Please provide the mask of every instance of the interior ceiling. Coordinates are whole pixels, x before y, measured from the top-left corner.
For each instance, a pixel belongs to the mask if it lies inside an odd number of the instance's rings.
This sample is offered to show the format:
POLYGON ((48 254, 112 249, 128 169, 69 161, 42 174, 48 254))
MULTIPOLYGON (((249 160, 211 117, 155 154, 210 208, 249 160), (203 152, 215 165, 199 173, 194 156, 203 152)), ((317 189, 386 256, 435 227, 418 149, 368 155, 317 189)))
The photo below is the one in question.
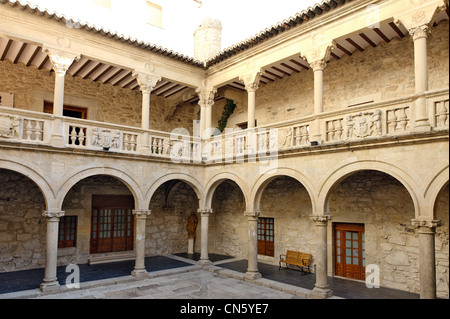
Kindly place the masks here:
MULTIPOLYGON (((345 38, 338 39, 336 47, 331 53, 332 59, 340 59, 346 55, 351 56, 357 51, 364 51, 369 47, 376 47, 382 42, 390 43, 396 37, 409 37, 407 30, 402 26, 397 26, 392 22, 382 24, 377 28, 368 28, 345 38)), ((131 75, 133 71, 93 60, 88 57, 83 56, 71 66, 67 73, 74 77, 78 76, 84 79, 89 79, 93 81, 133 90, 140 90, 136 79, 131 75)), ((28 67, 32 66, 40 70, 44 69, 52 72, 52 65, 47 54, 43 52, 40 46, 6 38, 0 36, 0 61, 8 60, 15 64, 22 63, 28 67)), ((263 85, 309 69, 309 64, 299 56, 297 56, 274 64, 265 68, 265 73, 260 80, 263 85)), ((154 94, 167 98, 188 88, 189 87, 172 82, 167 78, 158 83, 153 92, 154 94)), ((245 91, 245 86, 238 79, 226 85, 238 90, 245 91)), ((445 20, 449 19, 447 11, 443 11, 437 16, 434 26, 445 20)), ((197 101, 191 98, 191 102, 197 101)))

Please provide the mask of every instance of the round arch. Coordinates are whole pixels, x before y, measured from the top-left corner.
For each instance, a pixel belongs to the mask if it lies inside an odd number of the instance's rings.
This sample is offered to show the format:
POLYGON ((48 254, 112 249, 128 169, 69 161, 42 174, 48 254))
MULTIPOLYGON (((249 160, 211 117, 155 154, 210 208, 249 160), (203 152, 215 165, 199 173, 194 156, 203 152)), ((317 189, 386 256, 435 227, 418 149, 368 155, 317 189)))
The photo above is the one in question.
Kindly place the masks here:
POLYGON ((309 195, 311 202, 313 215, 316 208, 315 189, 313 185, 310 181, 308 177, 296 170, 288 168, 278 168, 261 175, 254 184, 254 185, 250 194, 249 205, 246 206, 249 211, 258 211, 260 207, 261 198, 264 190, 270 182, 276 178, 285 176, 290 177, 296 180, 303 185, 306 189, 309 195))
POLYGON ((142 196, 139 186, 135 180, 126 173, 116 168, 100 167, 90 167, 88 168, 81 169, 73 175, 66 177, 64 181, 60 185, 59 190, 57 194, 57 201, 58 207, 62 207, 63 201, 67 194, 73 186, 82 180, 86 178, 98 175, 106 175, 111 176, 116 178, 126 185, 134 197, 135 201, 135 209, 143 209, 142 202, 143 204, 142 196))
POLYGON ((197 196, 199 200, 199 204, 201 204, 203 200, 204 196, 204 192, 202 187, 200 183, 195 179, 189 175, 182 173, 174 173, 172 174, 168 174, 161 177, 154 182, 152 184, 145 194, 144 201, 146 209, 150 206, 150 202, 153 196, 157 189, 165 183, 174 180, 179 180, 186 183, 193 189, 197 196))
POLYGON ((233 182, 238 186, 242 193, 243 193, 246 207, 247 207, 249 202, 248 199, 248 190, 247 186, 244 182, 238 175, 231 173, 226 172, 224 173, 220 173, 211 178, 206 187, 205 203, 204 204, 205 208, 211 208, 213 196, 218 186, 223 182, 227 180, 231 180, 233 182))
POLYGON ((438 173, 434 174, 432 179, 430 183, 429 182, 426 189, 425 198, 425 204, 428 209, 424 212, 421 213, 426 217, 433 219, 433 220, 437 218, 435 215, 435 204, 440 192, 449 184, 449 168, 447 165, 445 168, 441 169, 438 173))
POLYGON ((334 168, 320 184, 318 196, 318 203, 319 207, 324 214, 327 215, 329 211, 329 198, 334 189, 345 179, 351 175, 363 171, 378 171, 386 174, 394 178, 404 186, 410 195, 414 205, 416 219, 420 214, 420 202, 415 190, 419 190, 420 188, 412 177, 403 170, 393 164, 377 161, 368 160, 341 164, 334 168))
POLYGON ((4 169, 16 172, 21 174, 27 177, 37 185, 42 194, 44 198, 47 210, 54 209, 55 193, 51 186, 43 176, 43 175, 23 163, 20 163, 8 160, 0 160, 0 169, 4 169))

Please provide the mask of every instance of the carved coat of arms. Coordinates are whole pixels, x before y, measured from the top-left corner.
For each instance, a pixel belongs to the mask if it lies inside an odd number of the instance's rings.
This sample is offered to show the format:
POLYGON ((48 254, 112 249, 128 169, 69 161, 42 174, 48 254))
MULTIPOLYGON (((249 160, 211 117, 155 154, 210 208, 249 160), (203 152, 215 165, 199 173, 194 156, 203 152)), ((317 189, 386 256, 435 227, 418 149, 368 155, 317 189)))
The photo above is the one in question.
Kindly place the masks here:
POLYGON ((378 136, 382 134, 381 129, 381 110, 377 110, 373 112, 362 112, 358 114, 354 115, 350 115, 347 117, 346 126, 347 124, 345 138, 349 139, 353 137, 360 138, 364 138, 370 136, 378 136))
POLYGON ((20 120, 21 118, 17 116, 3 115, 0 114, 0 136, 1 138, 5 138, 12 139, 19 138, 19 130, 20 120))
POLYGON ((93 133, 92 146, 95 146, 104 148, 108 148, 119 149, 121 133, 119 132, 121 131, 106 129, 94 128, 93 133))

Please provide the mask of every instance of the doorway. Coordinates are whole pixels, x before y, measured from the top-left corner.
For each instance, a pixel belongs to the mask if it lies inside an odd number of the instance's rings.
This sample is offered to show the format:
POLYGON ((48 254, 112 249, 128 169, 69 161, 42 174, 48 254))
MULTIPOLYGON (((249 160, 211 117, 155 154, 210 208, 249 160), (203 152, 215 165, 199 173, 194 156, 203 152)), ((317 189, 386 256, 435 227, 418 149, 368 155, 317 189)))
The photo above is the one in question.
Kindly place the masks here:
POLYGON ((133 196, 116 196, 94 195, 92 199, 92 222, 90 246, 90 250, 91 254, 97 253, 120 252, 133 250, 134 236, 134 220, 132 212, 134 205, 134 201, 133 196))
POLYGON ((363 224, 356 224, 336 223, 334 226, 334 236, 335 258, 335 275, 358 280, 365 280, 365 229, 363 224))

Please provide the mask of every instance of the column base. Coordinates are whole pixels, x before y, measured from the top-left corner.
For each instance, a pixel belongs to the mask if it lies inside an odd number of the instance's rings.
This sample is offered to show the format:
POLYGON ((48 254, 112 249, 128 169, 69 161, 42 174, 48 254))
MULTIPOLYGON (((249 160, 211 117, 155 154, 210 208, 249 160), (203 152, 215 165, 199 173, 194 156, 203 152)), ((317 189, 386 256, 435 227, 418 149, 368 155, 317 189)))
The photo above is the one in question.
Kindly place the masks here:
POLYGON ((208 259, 200 259, 197 264, 202 267, 204 267, 211 266, 212 264, 212 262, 208 259))
POLYGON ((148 277, 148 272, 144 269, 134 269, 131 273, 132 276, 138 279, 140 279, 148 277))
POLYGON ((261 279, 262 277, 262 275, 257 271, 247 271, 245 275, 244 276, 245 279, 254 280, 261 279))
POLYGON ((194 239, 188 239, 188 254, 193 255, 194 253, 194 239))
POLYGON ((313 299, 326 299, 333 296, 333 291, 328 288, 323 288, 315 287, 310 294, 310 298, 313 299))
POLYGON ((41 283, 40 288, 41 292, 47 293, 49 292, 53 292, 61 290, 61 287, 58 281, 54 280, 56 281, 47 281, 49 282, 43 281, 45 282, 41 283))

